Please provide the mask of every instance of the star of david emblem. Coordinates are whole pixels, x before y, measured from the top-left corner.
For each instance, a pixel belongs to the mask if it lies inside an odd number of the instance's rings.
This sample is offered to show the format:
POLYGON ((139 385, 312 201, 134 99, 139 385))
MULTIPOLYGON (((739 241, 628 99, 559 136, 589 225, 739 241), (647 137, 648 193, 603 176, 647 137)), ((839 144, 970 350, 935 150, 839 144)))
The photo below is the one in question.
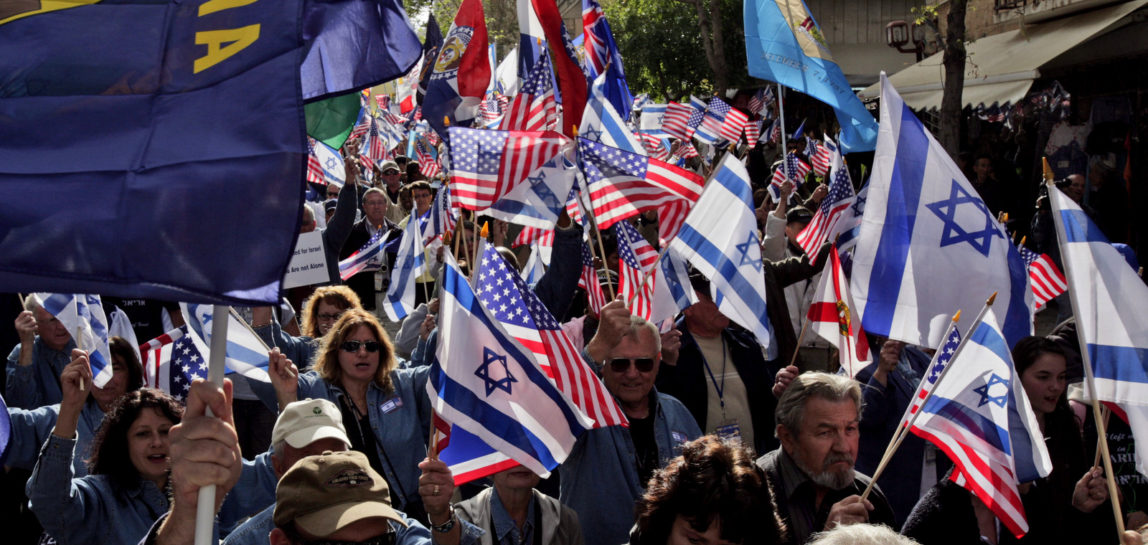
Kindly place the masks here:
POLYGON ((738 266, 740 267, 747 264, 751 265, 757 272, 761 272, 763 266, 760 256, 760 248, 756 233, 751 232, 746 242, 736 245, 736 248, 740 255, 738 266), (753 249, 757 249, 757 252, 752 252, 753 249))
POLYGON ((1008 387, 1008 383, 1001 377, 994 373, 990 373, 990 375, 984 384, 972 390, 980 396, 978 408, 990 402, 1004 409, 1007 403, 1008 387), (991 395, 996 392, 1000 395, 991 395), (1000 386, 996 388, 993 386, 1000 386))
POLYGON ((536 176, 527 178, 527 182, 530 183, 534 192, 543 202, 546 207, 553 210, 561 207, 565 203, 560 203, 558 198, 545 182, 545 177, 540 171, 536 176))
POLYGON ((325 165, 327 169, 334 169, 338 164, 338 160, 334 157, 328 157, 326 161, 326 165, 325 165))
POLYGON ((967 242, 982 255, 988 257, 991 247, 991 241, 994 236, 1004 238, 1002 234, 995 228, 992 218, 983 202, 977 197, 970 194, 953 179, 949 199, 927 204, 925 206, 944 222, 944 229, 940 243, 941 248, 963 242, 967 242), (984 215, 985 225, 983 229, 969 232, 956 222, 956 214, 958 205, 969 203, 976 207, 984 215))
POLYGON ((488 397, 497 389, 504 390, 507 394, 511 394, 511 383, 518 382, 511 374, 508 369, 506 356, 498 354, 490 349, 484 347, 483 363, 478 368, 474 374, 483 380, 486 394, 488 397), (491 373, 491 366, 498 370, 498 363, 501 367, 501 374, 504 378, 494 378, 491 373))
POLYGON ((600 142, 601 138, 602 132, 589 127, 587 130, 582 133, 582 136, 588 140, 596 142, 600 142))
POLYGON ((867 201, 865 194, 856 195, 854 203, 851 207, 853 213, 855 217, 859 217, 863 215, 865 202, 867 201))

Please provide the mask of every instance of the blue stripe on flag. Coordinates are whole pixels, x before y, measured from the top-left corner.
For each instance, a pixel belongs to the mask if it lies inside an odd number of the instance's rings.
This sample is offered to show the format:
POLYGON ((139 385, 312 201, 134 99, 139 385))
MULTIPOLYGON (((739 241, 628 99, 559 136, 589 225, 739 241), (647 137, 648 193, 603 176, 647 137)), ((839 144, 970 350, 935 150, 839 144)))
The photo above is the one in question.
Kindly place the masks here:
POLYGON ((736 173, 726 168, 721 168, 714 176, 713 180, 717 182, 744 203, 753 203, 750 187, 747 182, 736 173))
POLYGON ((1066 237, 1068 243, 1080 243, 1101 242, 1106 244, 1110 243, 1107 239, 1095 224, 1086 216, 1082 210, 1076 209, 1066 209, 1060 211, 1062 221, 1066 237))
POLYGON ((874 267, 869 284, 868 302, 863 319, 865 329, 876 334, 887 335, 891 329, 899 298, 924 180, 924 174, 929 154, 929 142, 923 127, 907 105, 903 105, 896 154, 886 206, 884 224, 874 261, 885 266, 874 267))
POLYGON ((969 341, 983 346, 990 351, 1004 362, 1011 362, 1011 352, 1003 337, 998 333, 995 328, 982 322, 977 328, 969 337, 969 341))
POLYGON ((1148 370, 1144 366, 1148 359, 1148 349, 1123 346, 1101 345, 1091 343, 1087 345, 1094 372, 1094 378, 1148 384, 1148 370))
MULTIPOLYGON (((752 314, 766 330, 772 333, 773 329, 767 317, 766 302, 743 275, 739 271, 738 266, 706 238, 695 230, 688 223, 683 225, 678 235, 679 239, 691 248, 700 256, 715 267, 717 274, 724 278, 732 289, 746 305, 752 314)), ((720 300, 714 302, 720 305, 720 300)))
POLYGON ((548 469, 552 469, 559 464, 551 455, 545 443, 535 435, 529 432, 523 424, 499 411, 478 397, 470 390, 452 379, 445 373, 432 371, 430 374, 433 385, 440 398, 447 400, 452 407, 479 423, 491 433, 535 457, 548 469))
POLYGON ((960 426, 1006 454, 1011 454, 1010 442, 1008 432, 986 417, 975 410, 957 401, 937 396, 931 396, 921 410, 928 413, 935 414, 960 426))

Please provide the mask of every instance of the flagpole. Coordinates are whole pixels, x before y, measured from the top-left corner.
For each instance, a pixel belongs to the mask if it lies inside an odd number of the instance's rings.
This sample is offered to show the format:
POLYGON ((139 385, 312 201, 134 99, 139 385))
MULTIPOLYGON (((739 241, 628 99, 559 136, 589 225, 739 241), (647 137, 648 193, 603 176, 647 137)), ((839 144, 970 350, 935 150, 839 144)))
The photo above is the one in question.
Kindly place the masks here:
MULTIPOLYGON (((903 430, 896 433, 880 462, 869 483, 861 496, 862 500, 866 499, 876 482, 878 477, 882 473, 894 454, 909 432, 918 416, 922 413, 925 406, 930 399, 943 378, 952 367, 951 362, 955 361, 974 331, 979 325, 995 301, 998 292, 993 292, 966 331, 950 359, 950 364, 946 365, 934 383, 934 385, 920 402, 920 409, 911 415, 906 423, 902 426, 903 430)), ((951 322, 949 333, 951 333, 951 327, 955 327, 955 320, 958 316, 954 316, 954 321, 951 322)), ((947 335, 941 342, 942 348, 947 339, 947 335)))
MULTIPOLYGON (((244 327, 258 340, 265 350, 270 351, 271 349, 246 321, 234 308, 229 306, 228 308, 230 316, 235 317, 240 324, 244 327)), ((215 333, 213 329, 213 335, 215 333)))
MULTIPOLYGON (((82 327, 83 326, 77 325, 74 335, 74 339, 76 343, 79 350, 86 352, 83 346, 82 327)), ((85 391, 85 382, 83 379, 82 374, 78 382, 78 388, 81 392, 85 391)))
MULTIPOLYGON (((212 322, 212 334, 209 358, 208 381, 213 384, 222 388, 226 354, 228 314, 228 307, 223 305, 213 305, 212 322)), ((213 531, 215 512, 215 499, 216 485, 209 485, 200 488, 198 492, 194 545, 213 545, 213 531)), ((209 406, 204 408, 206 416, 214 416, 209 406)))
MULTIPOLYGON (((611 301, 616 298, 616 293, 612 282, 609 275, 609 270, 606 264, 606 255, 603 242, 600 231, 598 228, 596 218, 592 210, 583 210, 583 217, 588 218, 591 229, 595 232, 600 250, 600 258, 607 271, 606 278, 608 291, 611 301)), ((575 126, 573 130, 575 141, 574 145, 576 156, 576 162, 580 168, 582 168, 581 149, 576 142, 578 137, 578 130, 575 126)), ((575 200, 576 204, 581 208, 581 200, 576 195, 575 200)), ((593 254, 593 246, 591 243, 591 254, 593 254)), ((589 191, 588 185, 586 188, 588 195, 589 191)), ((575 183, 579 183, 577 177, 575 183)), ((583 189, 580 186, 579 191, 583 189)))
POLYGON ((787 149, 787 134, 785 126, 784 104, 783 95, 784 87, 777 83, 777 97, 779 114, 781 146, 781 157, 783 173, 786 180, 790 180, 790 172, 787 159, 788 150, 787 149))
MULTIPOLYGON (((1094 419, 1096 426, 1109 495, 1119 535, 1124 534, 1125 528, 1106 435, 1106 426, 1102 415, 1100 403, 1097 393, 1090 355, 1085 338, 1078 334, 1078 341, 1094 419)), ((1063 259, 1064 272, 1068 281, 1070 300, 1074 316, 1082 316, 1075 291, 1070 288, 1075 285, 1074 272, 1069 265, 1069 260, 1063 259)), ((1067 242, 1063 220, 1059 214, 1055 212, 1060 206, 1052 206, 1052 214, 1056 228, 1061 255, 1065 256, 1067 242)), ((1057 204, 1052 201, 1060 198, 1056 196, 1058 192, 1052 180, 1046 180, 1050 205, 1057 204)))

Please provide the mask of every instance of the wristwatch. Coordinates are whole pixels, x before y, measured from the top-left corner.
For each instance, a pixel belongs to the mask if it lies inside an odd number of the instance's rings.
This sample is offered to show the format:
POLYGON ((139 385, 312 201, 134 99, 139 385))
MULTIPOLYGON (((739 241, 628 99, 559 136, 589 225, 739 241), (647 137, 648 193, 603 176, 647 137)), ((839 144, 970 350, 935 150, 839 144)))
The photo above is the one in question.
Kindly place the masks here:
POLYGON ((449 533, 454 527, 457 521, 457 517, 454 511, 453 504, 449 505, 450 515, 447 521, 439 525, 435 525, 430 519, 428 514, 428 522, 431 529, 436 532, 441 533, 449 533))

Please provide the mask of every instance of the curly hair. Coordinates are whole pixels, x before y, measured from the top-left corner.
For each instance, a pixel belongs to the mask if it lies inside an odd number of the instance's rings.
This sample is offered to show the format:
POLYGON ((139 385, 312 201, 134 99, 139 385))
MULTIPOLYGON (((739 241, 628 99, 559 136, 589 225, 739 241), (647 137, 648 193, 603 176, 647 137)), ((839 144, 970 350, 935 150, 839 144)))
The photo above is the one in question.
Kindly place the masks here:
POLYGON ((157 389, 143 388, 128 393, 119 398, 105 418, 92 443, 91 449, 92 455, 88 463, 90 475, 100 474, 109 476, 113 483, 123 488, 129 488, 138 484, 140 477, 139 472, 130 460, 128 442, 128 433, 131 426, 145 409, 154 409, 177 425, 182 419, 183 407, 175 398, 157 389))
POLYGON ((132 391, 137 390, 143 386, 143 374, 140 362, 130 342, 120 337, 114 336, 109 339, 109 349, 113 357, 118 356, 122 359, 125 365, 127 373, 127 377, 126 391, 132 391))
POLYGON ((666 543, 676 518, 681 515, 696 531, 703 532, 716 520, 720 522, 721 538, 741 545, 782 543, 786 533, 784 524, 779 517, 770 484, 765 473, 755 465, 752 453, 745 447, 724 442, 711 434, 682 445, 682 455, 672 460, 652 477, 646 492, 637 502, 636 509, 638 532, 644 545, 666 543))
POLYGON ((302 327, 302 334, 309 337, 318 338, 322 336, 318 328, 319 303, 323 302, 336 307, 342 311, 352 308, 361 308, 361 301, 357 294, 351 289, 344 285, 318 287, 304 304, 302 327))
POLYGON ((321 339, 313 367, 320 377, 329 383, 341 386, 343 372, 338 360, 338 356, 342 344, 351 333, 360 326, 364 326, 371 330, 381 346, 379 357, 379 365, 374 378, 375 384, 388 394, 393 390, 390 374, 397 366, 393 345, 388 335, 375 317, 361 308, 352 308, 343 313, 327 334, 321 339))

